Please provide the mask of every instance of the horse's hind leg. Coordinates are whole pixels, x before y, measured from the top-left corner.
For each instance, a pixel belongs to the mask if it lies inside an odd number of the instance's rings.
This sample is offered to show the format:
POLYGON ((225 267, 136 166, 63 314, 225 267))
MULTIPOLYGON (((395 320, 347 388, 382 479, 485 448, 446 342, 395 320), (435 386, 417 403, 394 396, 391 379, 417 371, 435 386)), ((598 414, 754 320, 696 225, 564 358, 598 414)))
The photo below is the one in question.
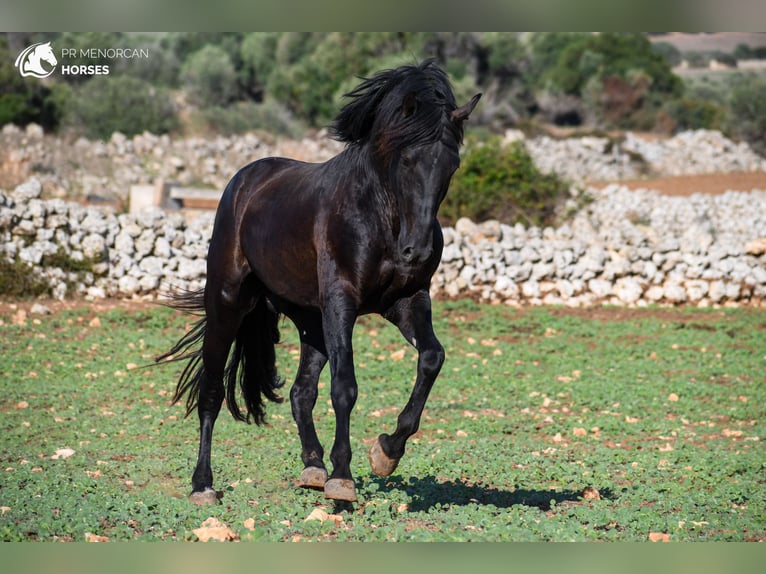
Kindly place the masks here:
POLYGON ((206 328, 203 341, 201 374, 197 407, 200 426, 199 448, 197 462, 192 478, 192 492, 189 499, 196 504, 216 503, 217 494, 213 487, 213 476, 210 461, 213 429, 225 396, 223 376, 230 348, 236 336, 242 317, 241 313, 235 308, 222 305, 218 297, 212 296, 206 306, 206 328))
POLYGON ((404 453, 407 439, 418 430, 420 419, 430 391, 444 361, 444 349, 434 334, 432 325, 430 297, 426 291, 420 291, 411 298, 399 300, 384 316, 399 328, 404 337, 418 350, 417 378, 408 402, 398 417, 397 426, 393 434, 381 434, 373 445, 369 453, 369 459, 373 472, 381 476, 388 476, 394 471, 404 453))
POLYGON ((205 334, 202 344, 202 362, 197 409, 200 427, 199 448, 196 467, 192 476, 192 492, 189 499, 197 504, 215 503, 217 494, 213 486, 213 472, 210 466, 210 454, 213 437, 213 430, 226 394, 224 384, 224 373, 231 346, 235 339, 246 310, 242 308, 239 292, 239 285, 235 290, 238 296, 232 297, 232 289, 217 288, 209 278, 205 296, 205 334))

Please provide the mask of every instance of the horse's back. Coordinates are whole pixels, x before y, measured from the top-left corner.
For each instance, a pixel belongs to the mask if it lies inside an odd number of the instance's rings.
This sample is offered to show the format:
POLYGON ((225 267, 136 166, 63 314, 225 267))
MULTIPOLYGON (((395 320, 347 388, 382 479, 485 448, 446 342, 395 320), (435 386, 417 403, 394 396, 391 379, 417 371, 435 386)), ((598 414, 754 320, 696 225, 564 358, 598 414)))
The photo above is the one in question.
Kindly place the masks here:
POLYGON ((238 251, 238 258, 246 261, 250 269, 269 291, 301 305, 317 305, 316 254, 314 231, 318 213, 321 208, 321 194, 317 188, 317 171, 321 166, 287 158, 270 157, 257 160, 241 168, 229 182, 219 204, 211 245, 224 244, 238 251))
POLYGON ((231 179, 224 190, 219 207, 219 211, 234 206, 239 206, 244 201, 250 200, 263 189, 269 186, 272 181, 286 173, 300 168, 307 164, 294 159, 279 157, 265 157, 252 162, 239 169, 231 179))

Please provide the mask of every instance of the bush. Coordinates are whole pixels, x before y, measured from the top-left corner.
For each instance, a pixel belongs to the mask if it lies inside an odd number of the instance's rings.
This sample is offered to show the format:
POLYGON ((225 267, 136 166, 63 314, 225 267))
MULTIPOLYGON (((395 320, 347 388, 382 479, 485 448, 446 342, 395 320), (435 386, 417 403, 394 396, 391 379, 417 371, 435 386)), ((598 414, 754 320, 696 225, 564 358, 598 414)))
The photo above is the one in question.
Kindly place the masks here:
POLYGON ((62 96, 64 111, 64 124, 72 129, 92 138, 108 139, 114 131, 119 131, 130 137, 144 131, 155 133, 166 133, 177 128, 178 122, 173 101, 169 93, 142 80, 128 76, 96 76, 80 86, 66 97, 62 96))
POLYGON ((259 101, 263 100, 266 83, 276 65, 275 58, 279 34, 272 32, 255 32, 248 35, 243 41, 241 47, 242 70, 240 70, 240 81, 248 95, 259 101))
POLYGON ((195 113, 194 122, 201 124, 196 128, 206 132, 229 134, 236 134, 258 130, 292 138, 299 138, 304 131, 303 127, 284 106, 272 100, 267 100, 261 104, 250 101, 237 102, 229 107, 210 107, 195 113))
POLYGON ((766 81, 755 76, 749 76, 732 90, 729 102, 729 116, 728 121, 729 129, 735 136, 743 139, 749 143, 754 150, 761 154, 766 155, 766 96, 766 81))
POLYGON ((684 97, 667 102, 663 107, 663 112, 667 114, 671 121, 671 126, 672 131, 678 131, 700 129, 719 129, 723 118, 724 112, 722 107, 711 102, 693 98, 684 97))
POLYGON ((666 62, 672 67, 680 65, 683 60, 683 56, 680 50, 673 44, 666 42, 654 42, 652 45, 652 49, 656 52, 662 55, 666 62))
POLYGON ((46 129, 54 128, 58 125, 60 111, 52 97, 52 89, 45 84, 34 78, 22 78, 13 65, 15 57, 11 52, 6 39, 0 35, 0 125, 11 123, 22 126, 32 122, 39 124, 46 129))
POLYGON ((606 34, 562 37, 570 41, 558 50, 554 62, 540 76, 548 90, 582 98, 585 106, 585 115, 602 127, 615 127, 633 129, 651 128, 662 99, 678 97, 682 94, 683 85, 664 58, 642 34, 606 34))
POLYGON ((519 222, 528 225, 547 225, 553 223, 557 206, 568 195, 568 186, 554 174, 544 174, 537 169, 523 144, 518 142, 503 146, 499 138, 494 137, 484 142, 469 140, 462 154, 461 166, 455 174, 449 191, 441 207, 440 214, 446 224, 453 224, 459 217, 467 217, 476 221, 495 219, 511 224, 519 222))
POLYGON ((0 256, 0 295, 11 298, 34 298, 49 293, 49 287, 43 279, 39 277, 32 267, 26 263, 16 259, 12 261, 8 261, 5 256, 0 256))
POLYGON ((185 87, 192 103, 202 106, 218 106, 225 105, 235 100, 238 94, 237 73, 229 55, 222 47, 215 45, 207 45, 192 54, 182 67, 181 72, 181 82, 185 87))

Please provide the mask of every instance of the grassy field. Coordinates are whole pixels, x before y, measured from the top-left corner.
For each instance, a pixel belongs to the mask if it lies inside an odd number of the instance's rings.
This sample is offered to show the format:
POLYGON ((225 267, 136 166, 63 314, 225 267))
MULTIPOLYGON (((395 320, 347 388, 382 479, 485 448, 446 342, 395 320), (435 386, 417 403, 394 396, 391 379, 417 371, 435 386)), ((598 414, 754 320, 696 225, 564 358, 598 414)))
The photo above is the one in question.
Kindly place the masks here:
MULTIPOLYGON (((141 368, 182 334, 188 319, 164 308, 147 305, 70 305, 46 315, 28 314, 29 305, 0 303, 0 369, 1 393, 0 541, 195 540, 209 536, 247 541, 361 540, 434 541, 709 541, 766 541, 766 459, 764 455, 766 388, 766 310, 513 309, 462 302, 436 305, 435 326, 449 356, 429 402, 419 431, 394 475, 386 480, 370 474, 365 453, 377 433, 392 430, 414 380, 416 356, 393 327, 374 317, 361 319, 355 331, 355 356, 361 392, 352 419, 353 469, 360 501, 352 506, 336 505, 293 485, 300 471, 300 445, 287 403, 268 406, 268 428, 235 423, 224 411, 216 428, 212 465, 222 498, 217 507, 194 507, 186 500, 197 447, 197 418, 183 419, 183 407, 169 405, 179 366, 141 368)), ((325 373, 315 414, 320 435, 329 451, 334 425, 325 373)), ((279 360, 282 376, 294 376, 298 358, 292 326, 285 322, 279 360)))

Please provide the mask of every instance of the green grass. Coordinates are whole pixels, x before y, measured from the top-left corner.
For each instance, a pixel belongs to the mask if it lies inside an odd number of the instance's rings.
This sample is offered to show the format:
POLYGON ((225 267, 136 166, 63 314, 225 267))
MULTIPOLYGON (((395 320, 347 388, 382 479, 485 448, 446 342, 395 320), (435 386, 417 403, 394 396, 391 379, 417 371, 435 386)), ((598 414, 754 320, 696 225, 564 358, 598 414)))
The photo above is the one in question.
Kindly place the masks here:
MULTIPOLYGON (((197 448, 197 419, 184 419, 182 405, 169 405, 179 366, 139 368, 181 336, 188 319, 158 306, 89 309, 84 303, 19 323, 18 308, 0 303, 0 431, 2 435, 0 474, 0 541, 83 541, 94 535, 114 540, 197 540, 194 531, 211 515, 228 526, 240 540, 557 541, 642 541, 656 537, 679 541, 741 541, 766 539, 765 504, 766 310, 731 310, 513 309, 462 302, 436 305, 435 327, 449 355, 427 406, 420 429, 394 475, 387 479, 372 476, 365 457, 370 441, 381 432, 392 430, 414 380, 416 356, 393 327, 376 317, 360 319, 355 331, 355 357, 360 388, 351 431, 359 503, 340 506, 293 485, 301 469, 299 442, 288 404, 268 405, 268 428, 235 423, 224 409, 216 427, 212 463, 221 504, 200 509, 186 501, 197 448), (327 521, 304 521, 317 506, 331 515, 327 521), (599 492, 599 500, 581 497, 588 486, 599 492), (75 451, 69 458, 55 456, 64 447, 75 451)), ((315 412, 319 433, 329 453, 334 426, 326 372, 315 412)), ((298 367, 293 326, 285 322, 279 357, 281 374, 290 380, 298 367)))

